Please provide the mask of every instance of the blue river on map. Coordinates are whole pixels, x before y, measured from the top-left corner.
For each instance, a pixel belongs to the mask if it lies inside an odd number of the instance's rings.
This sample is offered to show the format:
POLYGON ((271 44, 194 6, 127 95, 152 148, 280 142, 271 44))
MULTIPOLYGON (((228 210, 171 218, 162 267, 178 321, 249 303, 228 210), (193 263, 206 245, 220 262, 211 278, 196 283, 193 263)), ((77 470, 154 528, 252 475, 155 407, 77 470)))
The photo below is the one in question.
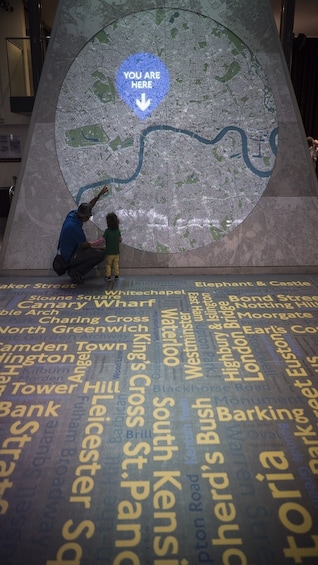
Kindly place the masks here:
MULTIPOLYGON (((137 168, 133 174, 128 178, 124 179, 115 177, 109 178, 81 187, 77 193, 76 202, 78 205, 83 194, 88 190, 109 183, 128 184, 137 178, 142 168, 143 163, 145 142, 147 135, 156 131, 169 131, 188 136, 206 145, 215 145, 229 132, 236 132, 241 136, 242 148, 242 155, 247 168, 255 175, 262 178, 269 178, 272 173, 272 169, 265 171, 257 169, 252 163, 248 154, 248 138, 244 130, 236 126, 228 126, 224 128, 217 134, 215 138, 211 140, 185 129, 176 128, 166 125, 159 125, 155 126, 150 126, 142 131, 140 135, 139 148, 139 156, 137 168)), ((278 128, 274 128, 271 133, 269 139, 269 143, 274 156, 277 154, 277 142, 278 128)))

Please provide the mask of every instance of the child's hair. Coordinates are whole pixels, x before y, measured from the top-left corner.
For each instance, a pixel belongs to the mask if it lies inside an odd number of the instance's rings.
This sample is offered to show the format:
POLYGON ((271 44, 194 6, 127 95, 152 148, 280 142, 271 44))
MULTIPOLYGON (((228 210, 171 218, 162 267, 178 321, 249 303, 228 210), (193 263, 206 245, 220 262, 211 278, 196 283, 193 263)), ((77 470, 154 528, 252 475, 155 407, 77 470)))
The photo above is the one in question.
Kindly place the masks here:
POLYGON ((117 216, 114 212, 112 212, 107 214, 106 219, 108 229, 114 230, 118 229, 119 225, 119 220, 117 216))

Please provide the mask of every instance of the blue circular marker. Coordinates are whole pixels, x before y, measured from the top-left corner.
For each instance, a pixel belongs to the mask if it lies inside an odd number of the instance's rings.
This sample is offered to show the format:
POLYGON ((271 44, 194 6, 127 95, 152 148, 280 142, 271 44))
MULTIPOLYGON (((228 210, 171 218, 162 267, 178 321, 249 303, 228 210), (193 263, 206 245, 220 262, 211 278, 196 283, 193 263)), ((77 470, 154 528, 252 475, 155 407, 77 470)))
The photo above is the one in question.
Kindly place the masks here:
POLYGON ((119 94, 122 99, 134 112, 143 121, 164 99, 169 89, 170 83, 170 76, 167 68, 161 60, 156 56, 152 54, 143 52, 134 54, 123 61, 118 70, 116 78, 116 84, 119 94))

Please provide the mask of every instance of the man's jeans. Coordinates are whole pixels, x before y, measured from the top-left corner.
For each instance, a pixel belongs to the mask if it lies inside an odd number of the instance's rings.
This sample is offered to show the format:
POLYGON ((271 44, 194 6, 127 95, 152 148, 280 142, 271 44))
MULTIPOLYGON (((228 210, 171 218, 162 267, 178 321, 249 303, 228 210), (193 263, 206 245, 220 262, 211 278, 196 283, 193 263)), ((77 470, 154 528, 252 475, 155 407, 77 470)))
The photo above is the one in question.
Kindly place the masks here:
POLYGON ((69 264, 68 271, 71 277, 77 275, 83 276, 99 263, 102 262, 105 257, 105 250, 101 249, 87 248, 79 248, 73 255, 69 264))

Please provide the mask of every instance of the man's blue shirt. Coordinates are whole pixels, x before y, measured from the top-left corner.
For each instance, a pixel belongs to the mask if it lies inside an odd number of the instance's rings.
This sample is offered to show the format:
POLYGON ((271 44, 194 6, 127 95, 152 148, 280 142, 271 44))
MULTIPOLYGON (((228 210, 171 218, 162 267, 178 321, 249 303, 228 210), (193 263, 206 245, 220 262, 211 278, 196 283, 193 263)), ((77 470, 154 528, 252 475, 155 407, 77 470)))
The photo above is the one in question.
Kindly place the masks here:
POLYGON ((77 215, 77 210, 72 210, 66 217, 61 230, 60 239, 59 245, 61 254, 66 262, 69 262, 73 254, 80 245, 86 241, 86 237, 83 228, 82 222, 77 215))

